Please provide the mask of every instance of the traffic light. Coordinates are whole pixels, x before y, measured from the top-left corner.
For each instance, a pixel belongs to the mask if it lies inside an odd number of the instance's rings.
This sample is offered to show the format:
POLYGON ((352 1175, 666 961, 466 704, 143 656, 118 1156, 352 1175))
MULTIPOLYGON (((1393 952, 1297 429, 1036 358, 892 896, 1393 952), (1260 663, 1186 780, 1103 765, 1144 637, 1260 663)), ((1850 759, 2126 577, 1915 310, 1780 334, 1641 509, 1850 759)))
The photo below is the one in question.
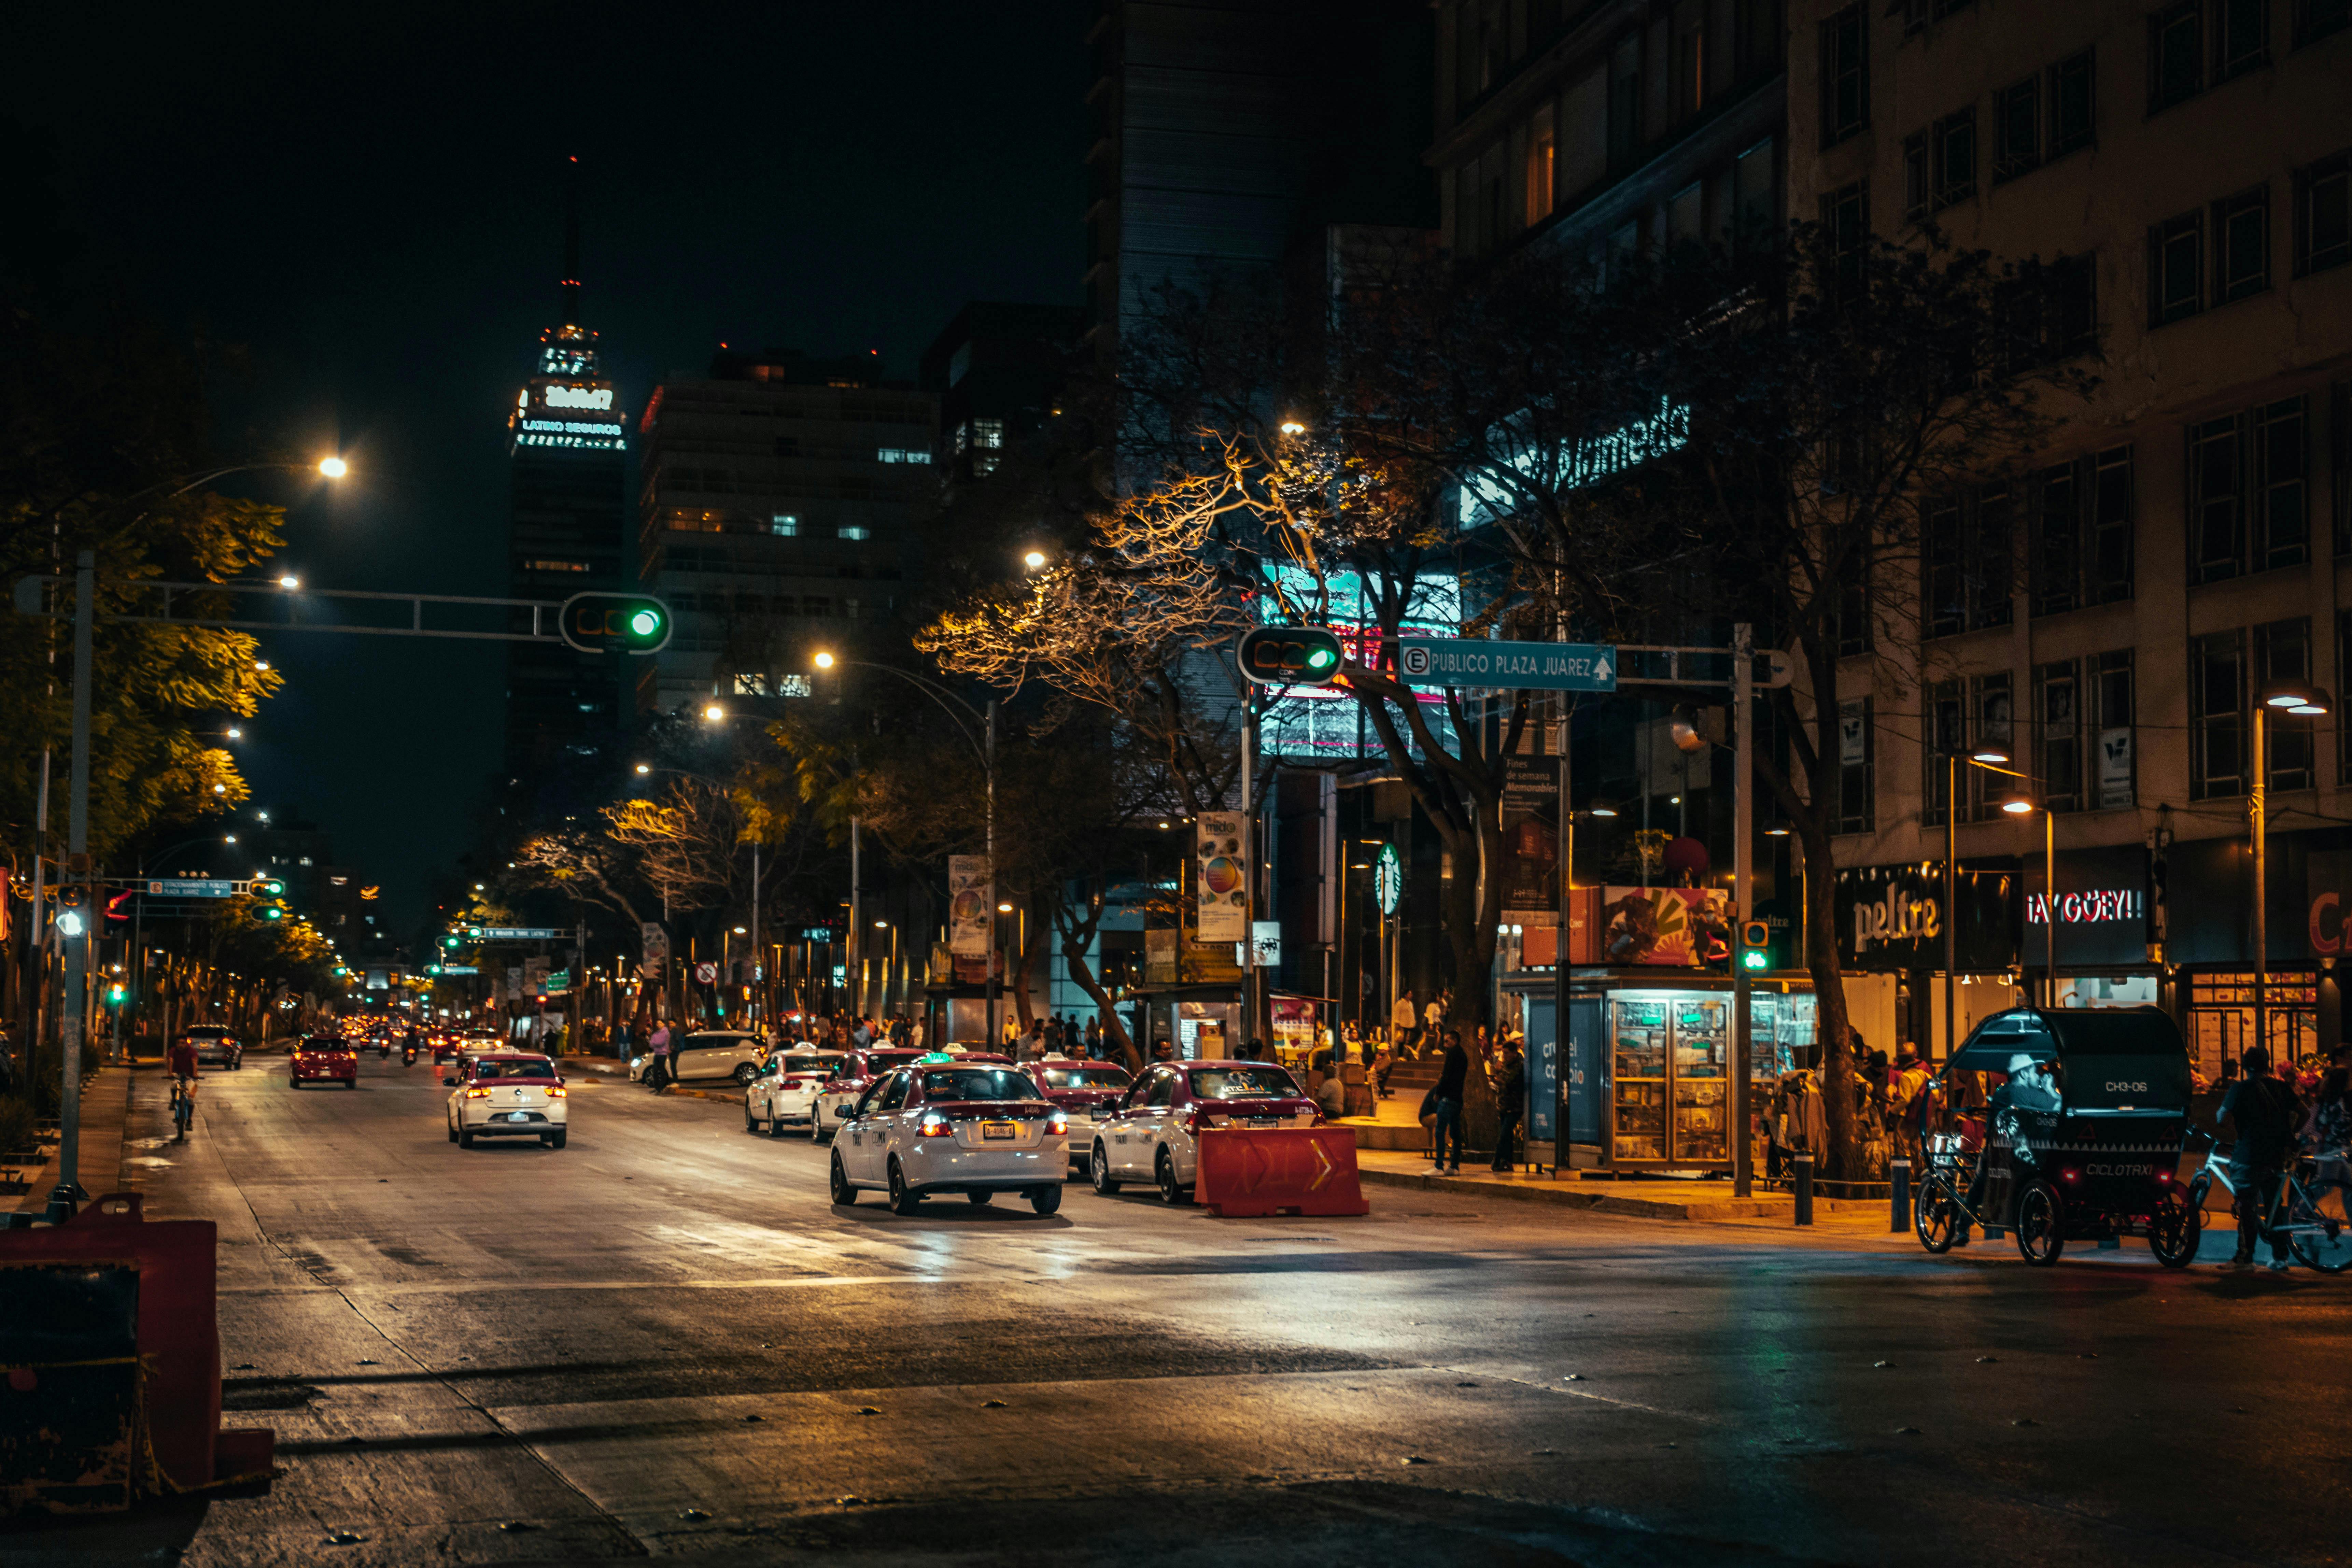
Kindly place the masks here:
POLYGON ((266 904, 259 910, 259 918, 266 921, 274 921, 284 919, 285 910, 274 904, 266 904))
POLYGON ((1318 686, 1329 684, 1339 673, 1345 653, 1338 637, 1326 627, 1261 626, 1244 633, 1236 646, 1236 661, 1244 678, 1255 684, 1318 686))
POLYGON ((125 986, 120 981, 109 984, 106 994, 107 1005, 118 1006, 123 1003, 127 994, 125 986))
POLYGON ((445 949, 454 949, 460 945, 460 939, 455 934, 445 935, 441 942, 445 949))
POLYGON ((287 889, 283 880, 273 879, 255 879, 250 885, 250 891, 257 896, 274 898, 282 896, 287 889))
POLYGON ((666 603, 650 595, 610 593, 582 593, 566 599, 559 612, 559 631, 568 645, 583 652, 601 654, 653 654, 667 645, 672 632, 672 616, 666 603))
POLYGON ((1765 972, 1772 966, 1772 935, 1769 922, 1762 920, 1749 920, 1741 924, 1740 963, 1743 969, 1751 972, 1765 972))

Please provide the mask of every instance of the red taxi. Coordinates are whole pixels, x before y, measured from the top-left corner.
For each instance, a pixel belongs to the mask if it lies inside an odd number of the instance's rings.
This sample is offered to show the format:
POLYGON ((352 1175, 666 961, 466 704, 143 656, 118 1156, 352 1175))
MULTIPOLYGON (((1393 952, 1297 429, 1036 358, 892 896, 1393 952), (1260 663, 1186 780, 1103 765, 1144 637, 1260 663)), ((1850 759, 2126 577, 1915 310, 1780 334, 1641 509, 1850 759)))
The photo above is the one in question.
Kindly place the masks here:
POLYGON ((812 1137, 823 1142, 834 1134, 865 1091, 888 1072, 913 1061, 923 1053, 912 1048, 877 1046, 846 1051, 834 1067, 816 1100, 812 1137))
POLYGON ((1072 1162, 1084 1169, 1089 1159, 1097 1116, 1108 1105, 1119 1099, 1131 1083, 1131 1074, 1117 1063, 1048 1056, 1025 1064, 1025 1069, 1045 1098, 1062 1110, 1068 1123, 1068 1146, 1072 1162))
POLYGON ((338 1082, 356 1089, 359 1065, 355 1042, 338 1034, 311 1033, 299 1037, 289 1056, 289 1088, 299 1089, 310 1082, 338 1082))
POLYGON ((1318 1107, 1283 1068, 1269 1063, 1218 1060, 1164 1063, 1148 1068, 1127 1093, 1097 1112, 1087 1165, 1096 1191, 1114 1194, 1125 1181, 1152 1181, 1170 1204, 1187 1203, 1196 1178, 1199 1133, 1213 1128, 1311 1127, 1322 1120, 1318 1107))

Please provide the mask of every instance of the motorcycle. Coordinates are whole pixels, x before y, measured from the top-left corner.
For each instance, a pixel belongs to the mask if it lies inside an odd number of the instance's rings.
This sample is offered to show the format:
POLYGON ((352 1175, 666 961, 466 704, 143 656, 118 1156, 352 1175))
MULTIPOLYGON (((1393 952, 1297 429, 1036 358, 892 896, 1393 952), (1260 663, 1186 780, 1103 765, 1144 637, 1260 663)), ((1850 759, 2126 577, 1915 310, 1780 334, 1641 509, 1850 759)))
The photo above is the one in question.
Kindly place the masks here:
POLYGON ((380 1059, 388 1059, 390 1052, 390 1046, 388 1040, 379 1042, 379 1054, 380 1059))
POLYGON ((418 1056, 417 1047, 412 1043, 404 1047, 404 1067, 413 1067, 418 1056))

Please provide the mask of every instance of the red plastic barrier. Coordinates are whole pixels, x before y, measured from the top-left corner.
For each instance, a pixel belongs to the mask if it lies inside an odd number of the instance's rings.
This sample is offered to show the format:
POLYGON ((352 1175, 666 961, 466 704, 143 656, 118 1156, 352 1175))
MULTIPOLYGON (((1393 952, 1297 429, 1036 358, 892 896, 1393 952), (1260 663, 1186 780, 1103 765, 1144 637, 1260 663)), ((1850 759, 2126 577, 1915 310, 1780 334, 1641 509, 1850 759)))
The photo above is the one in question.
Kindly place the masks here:
POLYGON ((10 1268, 68 1265, 111 1266, 138 1271, 137 1342, 148 1441, 163 1486, 182 1490, 267 1478, 274 1455, 274 1433, 268 1429, 221 1432, 221 1364, 216 1321, 216 1227, 211 1221, 142 1222, 141 1194, 117 1192, 96 1199, 63 1226, 0 1232, 0 1297, 10 1268))
POLYGON ((1350 1128, 1320 1126, 1274 1130, 1208 1129, 1200 1133, 1196 1198, 1223 1217, 1247 1217, 1286 1213, 1306 1215, 1359 1215, 1370 1213, 1359 1179, 1356 1141, 1350 1128))

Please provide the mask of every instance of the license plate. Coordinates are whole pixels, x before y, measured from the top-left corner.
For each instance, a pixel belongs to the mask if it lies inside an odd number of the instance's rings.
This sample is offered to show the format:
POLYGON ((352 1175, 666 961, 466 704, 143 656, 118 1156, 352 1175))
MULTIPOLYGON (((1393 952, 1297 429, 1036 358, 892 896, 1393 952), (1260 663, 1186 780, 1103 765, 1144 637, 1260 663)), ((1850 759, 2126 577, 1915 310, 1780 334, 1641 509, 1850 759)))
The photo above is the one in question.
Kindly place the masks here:
POLYGON ((982 1129, 984 1140, 1008 1140, 1017 1137, 1018 1129, 1014 1123, 1008 1122, 984 1122, 982 1129))
POLYGON ((510 1122, 529 1121, 529 1113, 520 1111, 510 1111, 502 1114, 501 1120, 510 1122))
POLYGON ((1279 1126, 1282 1119, 1272 1117, 1254 1117, 1244 1119, 1243 1124, 1247 1127, 1257 1128, 1268 1128, 1279 1126))

